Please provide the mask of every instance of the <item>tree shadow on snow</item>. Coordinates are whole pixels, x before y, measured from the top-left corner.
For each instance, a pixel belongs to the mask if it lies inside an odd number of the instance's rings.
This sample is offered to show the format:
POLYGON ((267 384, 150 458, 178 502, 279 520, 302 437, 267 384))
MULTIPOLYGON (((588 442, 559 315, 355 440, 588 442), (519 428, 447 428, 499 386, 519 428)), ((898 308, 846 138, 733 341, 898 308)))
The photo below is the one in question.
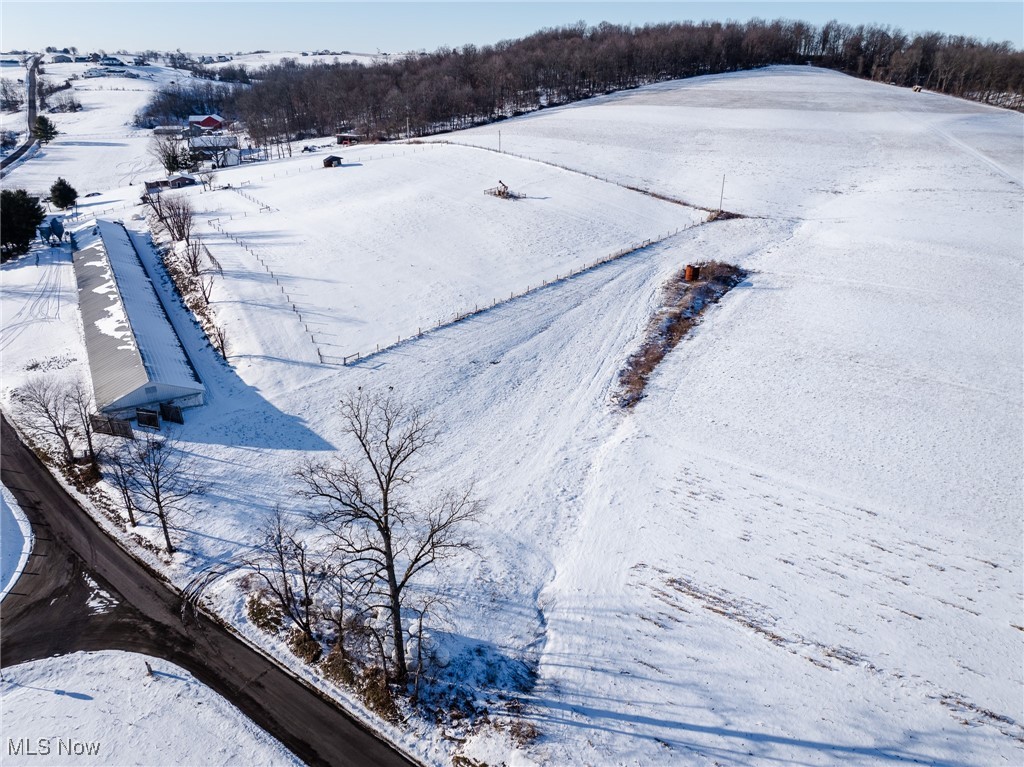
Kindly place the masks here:
POLYGON ((44 692, 51 692, 56 695, 70 698, 78 700, 93 700, 94 698, 88 694, 69 691, 61 689, 54 689, 24 684, 12 680, 8 680, 8 684, 12 687, 17 687, 44 692))

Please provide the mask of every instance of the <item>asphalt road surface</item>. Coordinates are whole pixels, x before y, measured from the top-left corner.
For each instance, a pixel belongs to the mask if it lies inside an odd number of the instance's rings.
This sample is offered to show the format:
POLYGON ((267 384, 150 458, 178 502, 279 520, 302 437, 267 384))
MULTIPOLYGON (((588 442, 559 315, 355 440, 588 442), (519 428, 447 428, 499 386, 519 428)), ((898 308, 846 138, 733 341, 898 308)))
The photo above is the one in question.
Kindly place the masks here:
POLYGON ((37 538, 25 570, 0 606, 0 666, 6 667, 31 660, 78 651, 112 649, 138 652, 172 661, 221 694, 310 765, 370 766, 414 764, 350 717, 335 704, 238 639, 217 622, 203 615, 190 613, 183 623, 180 595, 108 537, 25 446, 7 420, 0 413, 0 476, 30 520, 37 538), (103 612, 87 606, 89 599, 104 601, 103 612))
MULTIPOLYGON (((37 68, 43 57, 37 54, 27 72, 27 133, 25 142, 9 155, 0 160, 0 170, 4 169, 11 165, 29 150, 35 142, 32 134, 37 116, 37 68)), ((0 177, 4 176, 0 172, 0 177)))

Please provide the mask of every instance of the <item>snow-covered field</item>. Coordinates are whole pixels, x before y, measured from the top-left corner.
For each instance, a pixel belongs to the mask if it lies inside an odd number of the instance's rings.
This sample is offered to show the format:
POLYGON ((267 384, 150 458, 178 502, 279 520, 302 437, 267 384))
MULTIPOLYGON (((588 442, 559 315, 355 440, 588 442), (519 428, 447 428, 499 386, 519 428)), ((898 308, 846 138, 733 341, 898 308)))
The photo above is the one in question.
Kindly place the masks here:
MULTIPOLYGON (((342 149, 348 168, 318 169, 319 155, 220 173, 237 191, 191 194, 216 225, 200 229, 226 270, 213 307, 227 323, 233 366, 223 366, 181 317, 176 319, 210 393, 207 406, 189 411, 180 436, 202 463, 211 489, 168 570, 178 583, 245 544, 258 514, 299 504, 290 473, 305 455, 323 455, 344 446, 335 401, 356 387, 397 387, 448 427, 423 490, 475 477, 488 505, 478 552, 443 574, 452 607, 433 639, 467 667, 477 646, 495 666, 537 670, 521 715, 541 736, 517 750, 504 735, 487 730, 454 747, 424 723, 402 741, 426 759, 443 762, 455 747, 476 758, 527 764, 1015 763, 1024 758, 1022 567, 1022 206, 1024 117, 950 98, 898 89, 799 66, 658 85, 501 123, 503 149, 715 208, 725 174, 725 208, 756 217, 693 227, 639 252, 414 340, 351 368, 318 363, 315 344, 359 352, 449 312, 467 309, 641 240, 663 236, 689 209, 528 160, 452 146, 342 149), (609 401, 617 371, 637 345, 663 280, 687 262, 714 258, 739 263, 752 272, 661 365, 643 402, 626 414, 609 401), (480 194, 500 178, 529 198, 509 203, 480 194)), ((3 267, 4 399, 35 368, 82 372, 84 363, 68 256, 43 250, 40 258, 3 267)), ((241 599, 229 582, 215 593, 218 609, 242 622, 241 599)), ((496 147, 496 128, 449 135, 449 140, 496 147)), ((29 162, 49 174, 52 156, 29 162)))
POLYGON ((0 485, 0 601, 7 594, 22 571, 31 552, 33 536, 30 524, 11 493, 6 486, 0 485))
MULTIPOLYGON (((5 177, 5 186, 20 187, 45 196, 58 176, 64 177, 79 193, 80 210, 108 208, 114 200, 119 205, 126 199, 136 202, 141 193, 140 183, 148 179, 162 177, 164 173, 158 162, 149 153, 152 132, 132 125, 134 114, 149 101, 155 91, 173 81, 181 79, 186 73, 159 66, 125 67, 139 76, 138 80, 116 76, 97 78, 82 78, 82 74, 95 64, 45 64, 42 78, 58 84, 76 74, 80 79, 72 80, 72 93, 82 105, 82 111, 47 115, 61 133, 53 141, 41 147, 33 162, 22 162, 5 177), (105 197, 83 198, 90 192, 103 192, 105 197)), ((25 112, 3 116, 3 126, 24 131, 25 112)), ((4 77, 25 77, 24 69, 0 71, 4 77)))
POLYGON ((455 314, 481 308, 596 261, 628 245, 660 237, 704 220, 706 213, 648 197, 564 170, 471 148, 438 145, 385 147, 367 146, 336 148, 346 163, 340 168, 323 169, 321 157, 327 149, 270 166, 248 166, 218 171, 217 185, 230 184, 232 188, 208 193, 193 190, 194 206, 210 218, 202 221, 198 232, 226 271, 225 280, 218 286, 214 306, 232 338, 231 352, 240 370, 247 370, 254 359, 287 364, 319 362, 319 353, 331 359, 366 353, 452 319, 455 314), (521 198, 507 201, 483 193, 503 179, 521 198))
POLYGON ((285 747, 238 712, 229 702, 196 680, 188 671, 161 659, 120 651, 84 652, 22 664, 5 669, 0 699, 3 715, 3 765, 145 765, 149 767, 169 765, 302 765, 285 747), (154 674, 148 674, 145 663, 149 662, 154 674))

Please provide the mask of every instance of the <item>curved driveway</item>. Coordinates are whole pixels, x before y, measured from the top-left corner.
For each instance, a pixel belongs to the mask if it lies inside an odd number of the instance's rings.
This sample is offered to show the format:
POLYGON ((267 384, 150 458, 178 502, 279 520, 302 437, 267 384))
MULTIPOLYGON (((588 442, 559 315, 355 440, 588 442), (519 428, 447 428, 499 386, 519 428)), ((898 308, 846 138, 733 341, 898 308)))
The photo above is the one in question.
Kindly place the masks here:
POLYGON ((84 650, 115 649, 144 653, 172 661, 221 694, 310 765, 411 765, 407 758, 352 719, 334 703, 231 634, 224 626, 202 613, 182 620, 182 601, 177 591, 122 549, 72 499, 20 439, 5 417, 0 414, 0 475, 33 525, 37 541, 24 571, 0 607, 0 666, 5 667, 38 658, 84 650))

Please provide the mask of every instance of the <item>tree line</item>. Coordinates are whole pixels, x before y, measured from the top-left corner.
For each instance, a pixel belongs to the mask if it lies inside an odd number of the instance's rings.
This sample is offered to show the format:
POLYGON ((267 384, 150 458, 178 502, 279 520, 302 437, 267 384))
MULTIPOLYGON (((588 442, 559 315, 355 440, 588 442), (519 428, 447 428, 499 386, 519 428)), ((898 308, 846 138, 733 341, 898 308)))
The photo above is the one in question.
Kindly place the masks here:
MULTIPOLYGON (((750 69, 769 65, 811 63, 877 81, 924 88, 1017 109, 1024 109, 1024 54, 1008 43, 982 42, 974 38, 933 33, 910 35, 890 26, 843 24, 833 20, 819 27, 798 21, 756 19, 745 22, 677 22, 634 27, 604 23, 589 27, 583 23, 542 30, 525 38, 483 46, 467 45, 380 62, 369 67, 353 63, 301 65, 293 59, 251 71, 238 67, 219 77, 235 81, 233 87, 207 79, 161 91, 139 119, 184 119, 187 115, 213 111, 243 120, 257 144, 270 143, 271 137, 321 135, 349 129, 380 140, 452 130, 658 81, 750 69)), ((198 78, 216 78, 214 71, 196 70, 198 78)))

